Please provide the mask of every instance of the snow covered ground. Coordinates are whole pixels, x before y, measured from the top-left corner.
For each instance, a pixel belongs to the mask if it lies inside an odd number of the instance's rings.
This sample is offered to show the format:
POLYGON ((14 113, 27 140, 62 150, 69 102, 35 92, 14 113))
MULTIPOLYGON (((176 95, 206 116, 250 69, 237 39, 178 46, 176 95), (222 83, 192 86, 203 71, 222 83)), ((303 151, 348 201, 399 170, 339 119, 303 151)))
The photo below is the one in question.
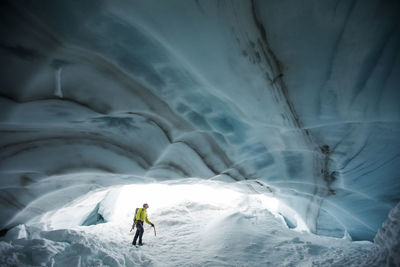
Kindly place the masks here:
POLYGON ((9 231, 0 243, 0 266, 7 266, 315 266, 350 265, 359 266, 367 256, 376 247, 369 241, 353 242, 348 238, 337 238, 317 236, 309 232, 294 211, 265 194, 259 194, 254 182, 227 183, 215 180, 186 179, 159 183, 137 184, 105 188, 93 191, 73 201, 64 207, 47 213, 40 217, 34 218, 25 225, 20 225, 9 231), (131 245, 134 231, 129 232, 135 208, 140 207, 143 202, 148 202, 150 206, 148 210, 149 218, 156 226, 157 237, 149 225, 145 225, 144 246, 137 248, 131 245), (290 229, 281 215, 281 211, 291 212, 297 227, 290 229), (92 222, 90 226, 81 226, 85 222, 92 222), (105 223, 93 224, 103 218, 105 223))

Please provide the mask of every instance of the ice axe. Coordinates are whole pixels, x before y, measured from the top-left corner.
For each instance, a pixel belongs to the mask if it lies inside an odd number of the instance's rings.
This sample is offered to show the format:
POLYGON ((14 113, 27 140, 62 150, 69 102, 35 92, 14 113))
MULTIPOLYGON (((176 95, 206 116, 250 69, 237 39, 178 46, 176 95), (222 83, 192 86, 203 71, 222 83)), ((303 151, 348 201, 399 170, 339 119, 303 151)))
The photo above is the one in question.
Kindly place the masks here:
POLYGON ((153 226, 154 234, 156 237, 156 229, 154 225, 153 226))
POLYGON ((135 221, 132 225, 130 232, 133 230, 136 224, 135 221))

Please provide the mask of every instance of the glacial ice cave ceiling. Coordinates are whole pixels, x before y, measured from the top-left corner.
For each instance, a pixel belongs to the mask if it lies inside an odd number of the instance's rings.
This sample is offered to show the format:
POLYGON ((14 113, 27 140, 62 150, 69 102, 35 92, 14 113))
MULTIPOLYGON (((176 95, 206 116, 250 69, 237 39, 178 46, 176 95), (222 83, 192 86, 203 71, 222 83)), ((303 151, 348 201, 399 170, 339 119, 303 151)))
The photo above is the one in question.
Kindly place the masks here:
POLYGON ((125 183, 121 173, 163 180, 183 177, 222 178, 234 181, 257 180, 263 193, 273 195, 296 209, 313 232, 324 235, 342 236, 346 229, 353 239, 372 239, 391 208, 400 201, 400 123, 400 56, 400 3, 394 0, 342 1, 331 0, 323 1, 174 1, 2 1, 0 30, 1 86, 0 191, 0 228, 6 229, 68 201, 98 186, 125 183), (98 179, 85 178, 84 172, 98 172, 98 179))

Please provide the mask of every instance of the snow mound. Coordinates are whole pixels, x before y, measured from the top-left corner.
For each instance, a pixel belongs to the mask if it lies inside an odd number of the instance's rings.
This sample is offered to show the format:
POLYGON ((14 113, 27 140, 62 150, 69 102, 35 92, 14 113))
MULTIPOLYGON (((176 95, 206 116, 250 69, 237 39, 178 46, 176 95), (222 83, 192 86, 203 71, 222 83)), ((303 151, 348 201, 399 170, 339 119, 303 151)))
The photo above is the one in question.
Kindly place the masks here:
POLYGON ((292 229, 288 228, 283 217, 271 206, 272 199, 262 194, 248 193, 246 184, 238 184, 229 187, 224 183, 213 181, 191 181, 185 180, 184 184, 173 182, 162 184, 129 185, 91 193, 54 212, 50 212, 24 225, 19 226, 10 231, 8 238, 0 242, 0 265, 14 266, 261 266, 313 266, 330 266, 344 261, 356 266, 362 264, 365 257, 373 250, 374 246, 371 242, 353 242, 349 239, 318 236, 298 228, 292 229), (150 205, 148 212, 150 220, 157 226, 157 237, 149 225, 145 225, 144 246, 137 248, 131 245, 134 231, 130 232, 133 212, 139 199, 144 199, 145 194, 150 205), (81 223, 96 206, 107 222, 82 227, 81 223), (222 194, 223 199, 230 199, 224 202, 218 199, 218 194, 222 194))

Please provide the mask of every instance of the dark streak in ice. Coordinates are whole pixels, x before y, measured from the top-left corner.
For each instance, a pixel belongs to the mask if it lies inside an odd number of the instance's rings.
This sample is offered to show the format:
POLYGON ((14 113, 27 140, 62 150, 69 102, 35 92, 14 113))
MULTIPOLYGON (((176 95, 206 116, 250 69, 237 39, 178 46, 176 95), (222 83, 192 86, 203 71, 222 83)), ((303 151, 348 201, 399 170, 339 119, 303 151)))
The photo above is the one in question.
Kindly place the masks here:
POLYGON ((44 56, 37 51, 31 48, 29 48, 19 45, 15 45, 13 46, 0 43, 0 49, 4 50, 14 55, 15 56, 28 61, 33 61, 46 58, 44 56))
POLYGON ((84 168, 95 169, 108 173, 117 173, 119 172, 108 167, 103 164, 95 164, 84 162, 80 163, 82 164, 66 164, 51 170, 45 172, 48 176, 68 173, 72 169, 84 168))
POLYGON ((357 97, 365 88, 368 82, 373 75, 375 69, 382 67, 379 61, 383 55, 386 48, 390 40, 394 35, 396 31, 397 26, 393 24, 392 28, 380 41, 377 48, 374 49, 378 51, 375 51, 370 52, 369 59, 370 62, 364 64, 358 81, 354 89, 354 94, 350 103, 354 103, 357 97))
POLYGON ((4 205, 2 206, 11 206, 19 210, 21 210, 26 206, 22 204, 14 197, 14 195, 4 189, 0 189, 1 194, 0 195, 0 203, 4 205))
POLYGON ((212 167, 211 164, 207 163, 204 155, 202 155, 200 151, 192 145, 185 141, 177 141, 173 143, 181 143, 185 145, 189 148, 196 154, 197 154, 202 161, 205 166, 215 175, 219 172, 212 167))
POLYGON ((363 177, 383 167, 386 165, 390 164, 390 163, 394 162, 395 159, 399 157, 400 157, 400 153, 397 153, 396 155, 382 163, 380 165, 373 169, 364 173, 363 173, 355 178, 356 179, 360 177, 363 177))
POLYGON ((21 142, 15 143, 11 143, 4 146, 0 147, 1 155, 1 159, 3 160, 7 158, 13 157, 23 152, 30 150, 39 149, 46 143, 44 147, 60 146, 71 144, 79 144, 99 147, 112 152, 118 154, 131 160, 134 159, 137 164, 144 169, 148 169, 152 165, 150 159, 146 159, 144 154, 137 151, 132 148, 128 148, 119 144, 111 143, 111 140, 105 138, 101 138, 97 136, 88 137, 76 136, 77 137, 69 136, 63 136, 61 137, 56 137, 40 138, 32 140, 21 142), (12 150, 7 153, 6 150, 12 150))
POLYGON ((191 174, 185 170, 180 166, 174 162, 164 161, 163 162, 156 165, 151 168, 152 170, 159 169, 166 169, 170 170, 174 172, 180 173, 182 177, 191 177, 191 174))
POLYGON ((165 125, 160 121, 156 119, 156 117, 146 113, 142 112, 126 112, 126 114, 130 114, 140 116, 148 120, 160 129, 163 133, 167 139, 170 144, 174 143, 173 142, 171 134, 167 126, 165 125))
MULTIPOLYGON (((350 6, 348 9, 345 20, 341 29, 340 33, 339 33, 332 50, 330 57, 329 61, 328 59, 329 65, 324 80, 325 82, 321 89, 319 90, 320 94, 319 100, 320 99, 322 98, 321 94, 324 90, 325 85, 330 79, 331 78, 334 66, 335 59, 346 28, 352 12, 354 8, 356 1, 357 0, 353 0, 350 2, 350 6)), ((319 108, 318 109, 320 114, 322 111, 322 109, 321 105, 322 101, 318 101, 319 108)))
POLYGON ((0 97, 3 98, 10 100, 16 103, 21 104, 33 102, 49 101, 54 100, 68 102, 70 102, 86 108, 96 113, 107 115, 109 111, 110 110, 103 110, 97 109, 92 106, 89 104, 78 101, 78 100, 66 97, 61 98, 54 96, 40 96, 28 99, 20 100, 5 94, 1 93, 0 92, 0 97))

